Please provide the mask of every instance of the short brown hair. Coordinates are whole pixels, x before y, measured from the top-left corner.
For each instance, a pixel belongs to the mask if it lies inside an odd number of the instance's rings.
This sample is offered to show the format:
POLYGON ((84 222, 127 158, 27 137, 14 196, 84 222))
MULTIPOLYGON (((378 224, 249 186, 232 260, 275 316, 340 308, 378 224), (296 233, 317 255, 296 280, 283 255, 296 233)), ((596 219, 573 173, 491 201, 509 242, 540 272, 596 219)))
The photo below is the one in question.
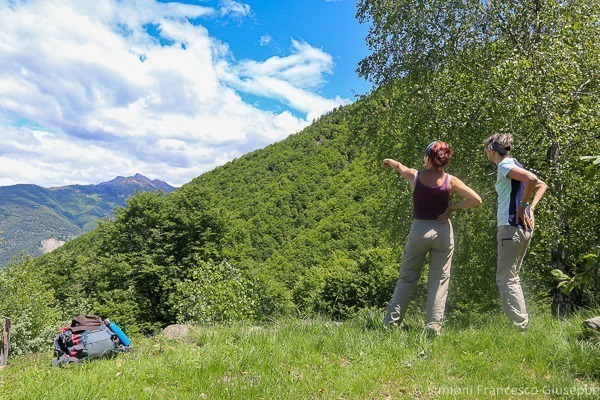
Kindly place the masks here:
POLYGON ((447 142, 440 141, 435 141, 429 148, 429 150, 426 154, 432 162, 436 167, 443 167, 449 164, 453 151, 447 142))

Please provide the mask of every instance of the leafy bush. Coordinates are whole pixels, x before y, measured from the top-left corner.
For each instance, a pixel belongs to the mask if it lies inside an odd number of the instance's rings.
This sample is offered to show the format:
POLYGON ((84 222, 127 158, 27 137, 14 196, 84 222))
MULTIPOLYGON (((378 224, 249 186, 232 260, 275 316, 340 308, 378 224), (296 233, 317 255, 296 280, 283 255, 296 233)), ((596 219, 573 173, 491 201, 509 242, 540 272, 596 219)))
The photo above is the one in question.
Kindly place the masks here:
POLYGON ((51 347, 56 333, 55 326, 59 323, 60 313, 55 300, 53 290, 41 283, 29 259, 19 265, 9 264, 4 270, 0 270, 0 316, 12 318, 12 325, 10 354, 17 356, 31 352, 46 350, 51 347))
POLYGON ((191 273, 191 277, 177 284, 174 294, 174 301, 177 312, 177 318, 178 322, 195 323, 203 323, 241 321, 254 321, 263 318, 263 307, 266 303, 267 299, 259 281, 250 276, 244 271, 225 261, 217 264, 211 261, 198 261, 197 267, 191 273))
POLYGON ((388 302, 392 294, 397 272, 398 265, 390 249, 370 249, 363 252, 358 261, 351 260, 340 252, 336 253, 331 260, 319 268, 313 269, 300 280, 294 291, 294 298, 297 304, 305 311, 325 314, 337 319, 345 319, 355 314, 359 310, 365 308, 381 308, 388 302))

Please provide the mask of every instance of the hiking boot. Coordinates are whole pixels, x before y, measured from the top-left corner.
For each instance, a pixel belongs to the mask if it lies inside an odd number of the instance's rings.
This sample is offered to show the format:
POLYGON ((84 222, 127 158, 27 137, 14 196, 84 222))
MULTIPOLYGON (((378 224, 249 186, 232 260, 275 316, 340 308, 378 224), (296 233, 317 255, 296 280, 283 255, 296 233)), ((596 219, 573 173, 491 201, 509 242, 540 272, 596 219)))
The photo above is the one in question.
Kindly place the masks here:
POLYGON ((437 330, 433 328, 429 327, 425 327, 422 334, 424 336, 429 339, 433 339, 441 335, 441 330, 437 330))

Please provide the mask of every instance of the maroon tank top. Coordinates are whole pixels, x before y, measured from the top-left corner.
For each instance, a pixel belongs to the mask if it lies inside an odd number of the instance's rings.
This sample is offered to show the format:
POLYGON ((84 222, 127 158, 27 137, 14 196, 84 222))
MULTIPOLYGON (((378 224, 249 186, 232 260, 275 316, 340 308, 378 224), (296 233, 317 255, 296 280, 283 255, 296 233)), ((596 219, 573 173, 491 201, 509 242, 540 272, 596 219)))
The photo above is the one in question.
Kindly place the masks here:
POLYGON ((418 171, 415 180, 415 184, 412 196, 413 198, 413 218, 423 220, 434 220, 446 210, 449 204, 450 193, 449 190, 449 186, 451 175, 447 174, 442 185, 435 187, 431 187, 421 184, 418 171))

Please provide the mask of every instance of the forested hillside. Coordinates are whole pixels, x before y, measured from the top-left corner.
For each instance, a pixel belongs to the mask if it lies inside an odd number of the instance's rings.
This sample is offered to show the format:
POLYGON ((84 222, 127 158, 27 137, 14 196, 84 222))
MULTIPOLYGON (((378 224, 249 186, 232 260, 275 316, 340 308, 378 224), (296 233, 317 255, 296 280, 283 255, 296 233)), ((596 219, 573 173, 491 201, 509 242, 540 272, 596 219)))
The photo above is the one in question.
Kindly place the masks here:
POLYGON ((292 310, 307 312, 321 311, 342 316, 362 306, 381 306, 394 282, 400 253, 392 251, 387 235, 378 227, 385 190, 380 180, 385 176, 392 182, 390 174, 380 175, 380 168, 367 165, 364 146, 354 143, 349 124, 353 106, 337 110, 315 122, 311 127, 281 142, 244 156, 197 178, 170 195, 163 196, 153 193, 139 193, 128 200, 127 207, 117 211, 115 222, 106 222, 93 232, 33 262, 32 266, 54 290, 57 299, 84 298, 80 307, 118 316, 123 323, 136 326, 145 331, 178 320, 214 321, 240 318, 261 319, 292 310), (342 287, 348 291, 342 299, 336 291, 342 287))
MULTIPOLYGON (((575 306, 597 306, 600 281, 597 259, 600 229, 600 192, 597 185, 598 168, 581 157, 600 154, 599 126, 600 50, 596 8, 582 1, 547 5, 541 10, 505 2, 475 3, 434 2, 418 12, 395 3, 359 1, 359 18, 373 20, 373 28, 367 39, 374 53, 361 64, 360 72, 379 84, 379 88, 352 105, 331 111, 302 131, 268 147, 246 155, 206 173, 166 196, 143 192, 132 197, 111 222, 45 256, 7 269, 0 277, 0 286, 12 288, 0 294, 1 313, 28 321, 30 329, 19 340, 26 342, 31 334, 77 313, 88 312, 111 316, 130 332, 150 332, 176 321, 203 323, 244 319, 250 321, 273 318, 284 313, 323 314, 340 320, 363 308, 381 309, 390 298, 412 216, 409 186, 380 164, 386 156, 421 168, 425 146, 433 139, 447 140, 456 151, 448 170, 481 194, 485 203, 477 209, 452 214, 456 245, 447 316, 500 310, 496 285, 495 167, 486 160, 482 143, 492 132, 512 132, 516 138, 512 154, 550 186, 536 213, 537 230, 521 273, 527 299, 564 317, 575 306), (464 15, 460 23, 446 15, 464 15)), ((421 306, 425 296, 416 294, 414 308, 421 306)))

